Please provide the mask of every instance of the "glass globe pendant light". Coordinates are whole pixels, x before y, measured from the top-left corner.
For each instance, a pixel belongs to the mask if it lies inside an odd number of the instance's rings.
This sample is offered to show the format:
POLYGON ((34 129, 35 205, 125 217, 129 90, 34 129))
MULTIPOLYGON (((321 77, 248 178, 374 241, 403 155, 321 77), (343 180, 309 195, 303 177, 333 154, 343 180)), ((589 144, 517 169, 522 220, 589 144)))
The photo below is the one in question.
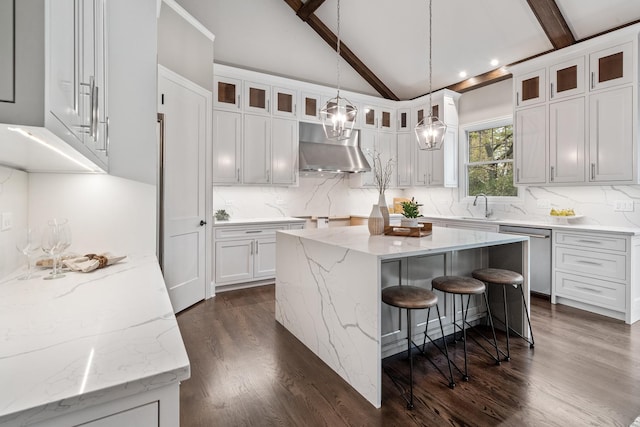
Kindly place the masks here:
POLYGON ((320 109, 320 114, 325 134, 328 139, 341 140, 350 138, 354 126, 357 113, 357 108, 348 100, 340 96, 340 0, 337 0, 337 46, 336 50, 337 58, 337 96, 328 100, 326 104, 320 109))
POLYGON ((421 120, 415 127, 415 132, 417 139, 419 149, 424 150, 438 150, 442 148, 447 127, 438 117, 432 115, 432 40, 432 0, 429 0, 429 106, 428 115, 421 120))

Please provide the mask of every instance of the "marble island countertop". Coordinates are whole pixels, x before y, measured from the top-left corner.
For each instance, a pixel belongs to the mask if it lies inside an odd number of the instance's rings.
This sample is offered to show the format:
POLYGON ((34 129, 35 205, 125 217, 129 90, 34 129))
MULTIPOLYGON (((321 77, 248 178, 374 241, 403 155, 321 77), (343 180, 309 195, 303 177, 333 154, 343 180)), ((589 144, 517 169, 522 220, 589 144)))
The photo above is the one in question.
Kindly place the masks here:
POLYGON ((120 263, 89 273, 66 272, 66 277, 54 280, 42 280, 47 271, 37 271, 39 277, 21 281, 9 278, 0 282, 0 388, 0 425, 23 425, 168 385, 190 378, 189 361, 158 264, 154 255, 143 256, 130 256, 120 263))
POLYGON ((418 255, 436 252, 443 252, 525 241, 529 237, 455 228, 433 227, 431 235, 420 237, 409 237, 380 235, 370 236, 367 226, 353 226, 347 227, 280 231, 280 233, 287 233, 326 244, 357 251, 376 256, 381 259, 393 258, 418 255))

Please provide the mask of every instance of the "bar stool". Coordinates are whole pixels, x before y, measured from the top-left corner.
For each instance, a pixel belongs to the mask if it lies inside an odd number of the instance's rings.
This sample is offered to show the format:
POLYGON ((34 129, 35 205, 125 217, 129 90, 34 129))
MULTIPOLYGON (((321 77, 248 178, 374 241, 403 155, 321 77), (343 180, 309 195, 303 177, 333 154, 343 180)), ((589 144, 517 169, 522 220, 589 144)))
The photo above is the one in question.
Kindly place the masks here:
MULTIPOLYGON (((382 290, 382 301, 387 304, 407 311, 407 348, 410 370, 410 397, 408 400, 403 393, 403 397, 407 402, 407 409, 413 409, 413 364, 412 345, 418 349, 421 353, 426 356, 424 352, 424 342, 422 350, 413 342, 411 328, 411 314, 412 310, 421 309, 428 309, 427 318, 427 322, 425 328, 425 335, 427 338, 427 331, 431 307, 435 306, 437 311, 441 331, 444 345, 444 354, 446 355, 449 369, 449 387, 454 388, 452 369, 450 364, 444 336, 442 322, 437 304, 438 298, 436 294, 429 290, 423 288, 412 286, 391 286, 382 290)), ((435 368, 446 378, 446 376, 432 360, 428 358, 435 368)), ((397 383, 394 377, 389 374, 395 385, 401 388, 397 383)), ((434 344, 442 351, 435 343, 434 344)))
POLYGON ((505 356, 504 361, 510 361, 510 344, 509 339, 510 331, 522 338, 530 345, 530 349, 534 347, 534 341, 532 329, 528 310, 522 284, 524 280, 521 274, 510 270, 491 268, 486 268, 482 269, 478 269, 472 272, 473 277, 486 283, 492 283, 498 285, 502 285, 503 294, 504 320, 495 318, 505 325, 506 335, 506 343, 507 353, 501 352, 505 356), (507 299, 507 286, 512 286, 520 289, 523 304, 525 311, 530 333, 531 340, 526 338, 518 332, 509 327, 509 321, 507 299))
POLYGON ((496 352, 496 357, 493 357, 491 353, 479 342, 472 336, 468 336, 491 357, 499 366, 500 362, 500 354, 498 349, 496 336, 486 292, 486 287, 483 282, 470 277, 456 276, 442 276, 432 279, 432 288, 447 293, 453 294, 453 311, 454 343, 456 340, 456 328, 461 329, 462 333, 464 349, 464 372, 452 360, 451 363, 462 375, 464 381, 469 381, 467 354, 467 326, 471 327, 467 320, 470 299, 472 295, 482 294, 487 308, 487 317, 489 321, 493 337, 493 344, 484 335, 479 333, 480 337, 484 339, 493 346, 496 352), (455 296, 460 295, 461 308, 463 313, 461 326, 456 323, 456 313, 455 296), (467 305, 465 310, 463 297, 467 294, 467 305))

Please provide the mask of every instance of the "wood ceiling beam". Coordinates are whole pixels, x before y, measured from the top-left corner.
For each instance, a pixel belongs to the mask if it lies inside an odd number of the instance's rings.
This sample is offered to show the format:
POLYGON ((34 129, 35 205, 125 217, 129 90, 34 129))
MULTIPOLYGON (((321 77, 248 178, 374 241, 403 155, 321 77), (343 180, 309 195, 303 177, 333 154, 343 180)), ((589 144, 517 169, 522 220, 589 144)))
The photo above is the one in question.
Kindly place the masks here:
POLYGON ((555 49, 560 49, 576 43, 575 39, 555 0, 526 0, 542 28, 555 49))
MULTIPOLYGON (((399 100, 399 98, 370 70, 341 40, 340 47, 340 56, 368 83, 379 93, 386 99, 399 100)), ((337 49, 337 37, 315 14, 311 13, 305 22, 326 42, 335 50, 337 49)), ((305 7, 301 0, 284 0, 297 14, 300 9, 305 7)), ((307 0, 310 2, 315 0, 307 0)))
POLYGON ((446 87, 448 89, 459 93, 463 93, 475 89, 513 77, 504 67, 500 68, 484 73, 446 87))
POLYGON ((306 22, 311 14, 313 14, 318 8, 326 0, 307 0, 298 10, 296 13, 302 20, 306 22))

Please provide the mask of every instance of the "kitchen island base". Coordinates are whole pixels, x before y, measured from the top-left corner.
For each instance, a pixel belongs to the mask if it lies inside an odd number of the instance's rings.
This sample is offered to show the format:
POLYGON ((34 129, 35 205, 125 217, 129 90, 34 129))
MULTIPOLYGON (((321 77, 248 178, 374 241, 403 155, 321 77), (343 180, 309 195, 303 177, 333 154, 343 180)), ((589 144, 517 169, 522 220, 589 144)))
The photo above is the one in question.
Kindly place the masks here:
MULTIPOLYGON (((484 267, 508 268, 522 273, 525 278, 524 290, 528 301, 528 237, 478 231, 435 227, 431 236, 420 238, 389 236, 369 236, 366 227, 351 227, 337 231, 329 229, 277 232, 276 319, 280 323, 377 408, 381 406, 381 358, 406 350, 406 328, 397 308, 383 306, 380 295, 383 287, 395 285, 412 285, 431 289, 430 278, 442 275, 469 275, 473 269, 484 267)), ((519 292, 509 296, 510 317, 516 330, 524 332, 524 315, 519 292)), ((452 300, 439 293, 439 303, 446 334, 452 333, 452 300)), ((413 330, 416 340, 422 337, 427 314, 424 318, 415 315, 413 330)), ((484 316, 485 310, 480 302, 470 308, 470 320, 477 320, 484 316)), ((430 319, 429 333, 436 337, 441 336, 437 319, 430 319)))

